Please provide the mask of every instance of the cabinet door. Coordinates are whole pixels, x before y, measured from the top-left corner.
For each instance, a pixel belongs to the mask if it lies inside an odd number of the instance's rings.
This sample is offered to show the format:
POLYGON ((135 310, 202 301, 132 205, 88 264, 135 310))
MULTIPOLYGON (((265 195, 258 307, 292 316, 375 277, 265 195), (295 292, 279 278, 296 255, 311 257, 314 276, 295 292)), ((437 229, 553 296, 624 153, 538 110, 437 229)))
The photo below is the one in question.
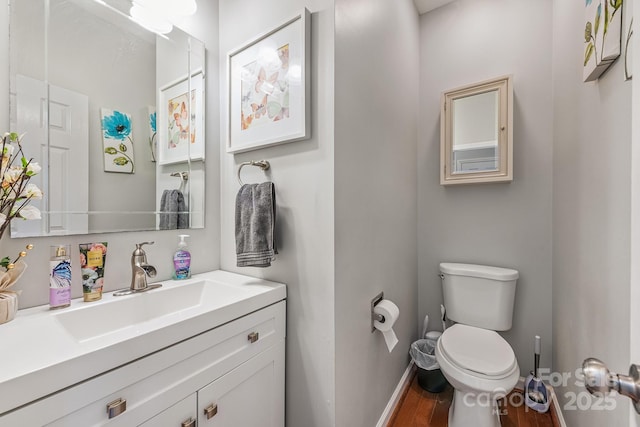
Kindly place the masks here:
POLYGON ((196 425, 197 396, 195 392, 193 394, 175 404, 143 423, 138 426, 140 427, 195 427, 196 425))
POLYGON ((284 339, 272 346, 205 387, 198 391, 198 427, 284 427, 284 339))

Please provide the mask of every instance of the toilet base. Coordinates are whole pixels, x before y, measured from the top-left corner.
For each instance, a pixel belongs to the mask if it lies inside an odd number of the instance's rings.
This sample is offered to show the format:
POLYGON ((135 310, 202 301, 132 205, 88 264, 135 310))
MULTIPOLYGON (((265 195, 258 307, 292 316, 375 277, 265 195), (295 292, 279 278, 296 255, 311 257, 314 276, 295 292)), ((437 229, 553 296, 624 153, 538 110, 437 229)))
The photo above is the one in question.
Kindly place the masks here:
POLYGON ((449 410, 448 423, 448 427, 467 427, 471 426, 478 427, 500 427, 500 409, 497 404, 496 397, 486 393, 475 394, 455 389, 452 403, 449 410))

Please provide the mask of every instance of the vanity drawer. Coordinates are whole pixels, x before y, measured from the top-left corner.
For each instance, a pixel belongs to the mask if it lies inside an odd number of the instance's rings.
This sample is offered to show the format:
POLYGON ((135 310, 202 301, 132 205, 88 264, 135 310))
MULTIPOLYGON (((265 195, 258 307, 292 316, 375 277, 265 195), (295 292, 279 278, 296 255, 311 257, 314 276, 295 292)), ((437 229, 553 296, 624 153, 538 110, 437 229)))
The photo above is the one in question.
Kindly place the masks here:
POLYGON ((122 366, 11 412, 0 418, 0 426, 20 425, 39 426, 43 425, 58 426, 130 426, 140 424, 157 414, 282 340, 285 335, 285 300, 277 303, 122 366), (125 405, 120 405, 113 412, 118 414, 109 420, 106 405, 118 399, 127 400, 125 405))

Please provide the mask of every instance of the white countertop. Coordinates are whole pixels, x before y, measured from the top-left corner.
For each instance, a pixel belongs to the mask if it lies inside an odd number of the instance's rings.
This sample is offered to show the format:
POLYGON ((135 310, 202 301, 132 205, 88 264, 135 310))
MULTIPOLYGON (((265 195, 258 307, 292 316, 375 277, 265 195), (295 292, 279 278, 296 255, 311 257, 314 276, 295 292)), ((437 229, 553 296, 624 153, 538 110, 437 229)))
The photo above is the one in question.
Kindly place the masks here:
POLYGON ((164 281, 161 288, 138 294, 114 297, 112 293, 104 294, 101 300, 94 302, 83 302, 81 298, 73 300, 69 308, 50 311, 48 305, 20 310, 13 321, 0 325, 0 415, 12 409, 127 363, 136 359, 280 301, 286 298, 286 288, 283 284, 219 270, 195 275, 191 279, 178 281, 164 281), (168 303, 162 295, 152 296, 156 293, 169 292, 163 295, 178 295, 181 287, 198 302, 194 305, 161 315, 146 313, 161 310, 158 305, 168 303), (125 310, 121 311, 123 317, 113 316, 115 305, 142 307, 141 319, 137 319, 134 325, 126 324, 125 310), (69 322, 77 319, 90 319, 96 323, 84 322, 74 325, 69 322), (195 294, 194 289, 203 289, 202 293, 195 294))

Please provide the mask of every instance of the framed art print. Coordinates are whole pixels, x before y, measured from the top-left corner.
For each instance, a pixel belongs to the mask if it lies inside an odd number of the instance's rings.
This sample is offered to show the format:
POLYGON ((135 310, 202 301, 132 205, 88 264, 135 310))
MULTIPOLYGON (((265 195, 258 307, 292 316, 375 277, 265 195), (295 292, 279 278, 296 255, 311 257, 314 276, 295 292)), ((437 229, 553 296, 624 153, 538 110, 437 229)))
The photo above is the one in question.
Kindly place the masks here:
POLYGON ((227 152, 236 153, 273 145, 306 139, 310 136, 309 101, 309 71, 310 13, 305 8, 301 13, 266 34, 262 35, 228 54, 229 119, 228 124, 227 152))
POLYGON ((197 160, 204 159, 204 105, 203 76, 201 72, 197 72, 189 79, 185 78, 164 87, 160 89, 159 98, 159 107, 157 111, 156 128, 158 135, 157 151, 158 161, 160 165, 182 162, 189 160, 197 160))

